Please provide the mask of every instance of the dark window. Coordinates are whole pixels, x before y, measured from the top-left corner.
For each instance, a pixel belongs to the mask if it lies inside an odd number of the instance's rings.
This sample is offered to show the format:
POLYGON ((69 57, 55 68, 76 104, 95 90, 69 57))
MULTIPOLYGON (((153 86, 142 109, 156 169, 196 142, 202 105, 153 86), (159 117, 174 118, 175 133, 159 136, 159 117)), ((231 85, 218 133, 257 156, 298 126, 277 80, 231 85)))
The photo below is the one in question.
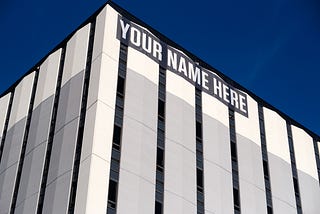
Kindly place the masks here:
POLYGON ((237 159, 237 151, 235 142, 232 142, 231 145, 231 153, 232 159, 237 159))
POLYGON ((113 181, 114 180, 109 180, 109 189, 108 202, 108 206, 114 208, 116 207, 116 203, 117 191, 117 182, 113 181))
POLYGON ((120 127, 116 125, 114 125, 114 130, 113 139, 113 143, 117 145, 120 145, 121 135, 121 127, 120 127))
POLYGON ((201 123, 197 121, 196 124, 196 137, 202 139, 202 124, 201 123))
POLYGON ((263 164, 264 176, 267 178, 269 178, 269 174, 268 165, 267 161, 263 160, 263 164))
POLYGON ((118 78, 117 87, 117 92, 119 96, 123 97, 124 93, 124 78, 119 76, 118 78))
POLYGON ((233 188, 234 202, 234 206, 240 208, 240 204, 239 193, 238 189, 234 188, 233 188))
POLYGON ((299 194, 299 188, 297 178, 293 177, 294 189, 296 194, 299 194))
POLYGON ((203 172, 202 170, 197 168, 197 185, 199 192, 201 189, 201 193, 203 189, 203 172))
POLYGON ((158 102, 158 113, 159 117, 164 118, 165 112, 165 106, 164 101, 163 101, 159 99, 158 102))
POLYGON ((127 46, 121 43, 120 47, 119 60, 118 74, 117 89, 116 103, 115 107, 114 126, 113 135, 112 154, 111 159, 110 174, 108 196, 108 201, 107 214, 115 214, 116 212, 117 193, 119 176, 120 164, 120 160, 121 152, 120 154, 121 142, 121 137, 123 121, 124 102, 125 88, 126 67, 127 53, 127 46))
POLYGON ((155 214, 162 214, 162 204, 160 202, 156 201, 155 204, 155 214))
POLYGON ((163 149, 159 148, 157 148, 157 169, 161 171, 163 171, 164 163, 164 153, 163 149))

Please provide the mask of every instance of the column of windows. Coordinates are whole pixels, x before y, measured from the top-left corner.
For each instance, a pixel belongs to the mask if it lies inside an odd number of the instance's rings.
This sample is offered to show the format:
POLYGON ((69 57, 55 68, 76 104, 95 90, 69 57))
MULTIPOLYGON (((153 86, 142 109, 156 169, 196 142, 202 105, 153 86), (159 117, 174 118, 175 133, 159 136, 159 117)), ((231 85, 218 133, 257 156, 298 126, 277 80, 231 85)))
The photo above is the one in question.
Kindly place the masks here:
POLYGON ((120 167, 121 145, 122 136, 123 120, 124 105, 125 91, 125 87, 127 64, 127 51, 128 47, 121 43, 120 48, 120 55, 118 69, 117 91, 116 98, 115 113, 114 124, 113 137, 111 159, 110 170, 110 174, 108 194, 107 210, 107 214, 115 214, 117 209, 117 199, 119 176, 120 167))
POLYGON ((156 172, 155 205, 155 214, 162 214, 163 212, 163 206, 164 184, 164 173, 165 143, 165 112, 166 90, 166 71, 163 67, 159 67, 159 75, 158 98, 158 116, 157 139, 157 153, 156 168, 156 172))
POLYGON ((204 182, 203 169, 204 171, 203 164, 203 138, 202 117, 202 99, 201 90, 196 87, 195 90, 195 101, 196 111, 195 115, 196 119, 196 171, 197 193, 197 213, 199 214, 203 214, 205 213, 204 200, 204 182))
POLYGON ((235 127, 235 123, 234 110, 233 110, 229 108, 229 119, 230 139, 231 156, 232 164, 232 170, 233 190, 234 208, 234 212, 235 214, 239 214, 241 213, 240 200, 239 177, 238 166, 237 147, 236 134, 235 127))
POLYGON ((299 186, 297 169, 296 164, 296 162, 294 152, 294 148, 292 134, 291 124, 287 121, 287 129, 289 148, 290 152, 291 164, 293 178, 293 182, 295 195, 297 212, 298 214, 302 214, 301 202, 299 186))
POLYGON ((264 121, 263 107, 260 103, 258 106, 259 120, 260 132, 261 146, 262 154, 263 168, 264 176, 265 188, 266 196, 267 208, 267 212, 268 214, 272 214, 273 212, 272 195, 270 181, 269 165, 268 158, 268 154, 266 140, 265 128, 264 121))

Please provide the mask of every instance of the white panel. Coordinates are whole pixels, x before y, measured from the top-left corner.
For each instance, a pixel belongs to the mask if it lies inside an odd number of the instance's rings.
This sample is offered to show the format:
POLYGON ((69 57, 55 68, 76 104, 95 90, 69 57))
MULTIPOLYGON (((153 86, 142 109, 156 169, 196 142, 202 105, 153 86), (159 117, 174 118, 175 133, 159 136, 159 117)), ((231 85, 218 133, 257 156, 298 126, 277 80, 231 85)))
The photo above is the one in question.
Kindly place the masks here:
POLYGON ((308 135, 305 131, 295 126, 291 126, 292 128, 292 133, 295 155, 297 171, 298 171, 298 177, 300 193, 301 203, 303 213, 315 213, 319 212, 320 208, 320 190, 319 185, 317 168, 313 143, 312 137, 308 135))
POLYGON ((87 53, 88 44, 88 40, 90 31, 90 24, 87 24, 87 25, 83 27, 74 34, 67 44, 65 59, 64 69, 62 81, 62 85, 63 85, 72 78, 72 77, 85 70, 87 53))
POLYGON ((4 96, 0 98, 0 143, 1 141, 3 132, 5 124, 5 122, 7 115, 8 108, 10 99, 11 93, 9 93, 4 96))
POLYGON ((35 98, 33 109, 37 108, 40 103, 48 98, 54 94, 55 92, 58 73, 60 63, 61 49, 59 49, 48 57, 42 64, 40 67, 38 82, 37 87, 37 92, 35 98))
POLYGON ((85 125, 79 174, 75 209, 75 213, 102 213, 106 212, 107 206, 107 202, 111 153, 113 132, 114 115, 118 70, 118 59, 120 43, 116 38, 116 30, 117 14, 110 6, 106 6, 97 17, 96 22, 92 62, 90 79, 88 95, 86 119, 85 125))
MULTIPOLYGON (((217 120, 223 125, 229 129, 229 122, 228 107, 225 105, 223 103, 212 96, 206 93, 202 93, 202 108, 203 114, 206 114, 217 120)), ((228 166, 231 166, 231 161, 229 165, 228 163, 228 166)))
POLYGON ((118 193, 118 214, 124 214, 128 213, 137 214, 148 214, 154 212, 155 202, 156 155, 158 102, 157 98, 158 92, 158 85, 159 65, 148 57, 137 51, 129 47, 128 52, 125 98, 123 129, 121 148, 120 173, 118 193))
POLYGON ((265 127, 268 152, 269 152, 279 157, 289 164, 291 164, 290 153, 288 143, 288 138, 286 126, 286 121, 275 112, 266 108, 263 108, 264 112, 265 127))
POLYGON ((248 118, 238 113, 235 113, 235 123, 237 138, 238 167, 240 181, 239 179, 240 196, 241 212, 251 214, 259 213, 260 214, 267 212, 266 208, 267 208, 266 202, 264 178, 263 170, 261 146, 259 122, 258 109, 257 102, 247 95, 248 107, 248 118))
POLYGON ((248 117, 246 117, 236 112, 235 115, 236 129, 236 133, 245 137, 253 143, 259 146, 260 148, 261 144, 260 135, 259 121, 258 110, 258 106, 257 102, 248 95, 247 94, 248 110, 248 117))
POLYGON ((292 128, 292 134, 294 146, 297 169, 306 174, 314 178, 314 179, 318 179, 316 164, 316 160, 314 154, 313 140, 311 136, 310 136, 303 130, 302 129, 295 126, 291 126, 292 128))
POLYGON ((98 99, 110 108, 114 109, 115 107, 116 89, 117 85, 118 67, 118 61, 115 61, 106 55, 102 54, 92 63, 91 71, 89 87, 87 108, 90 108, 98 99))
POLYGON ((15 89, 15 91, 12 109, 9 122, 8 129, 10 129, 15 123, 24 118, 27 116, 32 90, 33 82, 35 73, 34 72, 23 78, 23 79, 18 85, 15 89))
POLYGON ((270 177, 271 189, 272 193, 273 209, 275 214, 292 213, 296 213, 296 207, 294 191, 291 164, 286 125, 286 121, 275 112, 264 107, 264 119, 265 123, 266 139, 268 154, 270 177))
POLYGON ((114 110, 98 100, 91 108, 87 110, 86 120, 81 159, 76 200, 76 213, 101 213, 106 211, 107 207, 107 203, 109 174, 112 142, 113 132, 114 110))
POLYGON ((94 52, 93 53, 93 59, 96 59, 102 52, 107 55, 113 59, 117 61, 119 57, 119 40, 116 39, 117 26, 118 20, 118 13, 109 5, 107 5, 101 12, 98 16, 97 19, 97 31, 98 29, 95 39, 95 44, 96 48, 94 52))
POLYGON ((191 213, 196 213, 196 159, 195 112, 195 87, 182 78, 167 70, 166 88, 167 92, 166 97, 166 123, 165 162, 165 178, 164 209, 164 213, 186 214, 191 213))
POLYGON ((205 93, 202 93, 203 128, 203 147, 204 169, 204 183, 205 205, 206 212, 211 213, 215 213, 226 214, 233 213, 233 191, 230 147, 229 128, 229 124, 228 107, 213 97, 205 93))

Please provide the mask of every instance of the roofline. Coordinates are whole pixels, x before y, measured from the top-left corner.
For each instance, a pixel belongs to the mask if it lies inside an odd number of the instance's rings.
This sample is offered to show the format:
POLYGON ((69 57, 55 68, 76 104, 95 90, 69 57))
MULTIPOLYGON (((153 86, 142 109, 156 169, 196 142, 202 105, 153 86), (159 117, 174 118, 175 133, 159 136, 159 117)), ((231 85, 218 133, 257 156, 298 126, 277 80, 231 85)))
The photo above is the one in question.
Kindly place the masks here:
POLYGON ((181 51, 202 67, 211 71, 212 71, 221 77, 224 81, 242 91, 246 93, 254 99, 258 103, 265 107, 269 108, 277 113, 292 125, 296 126, 302 129, 308 133, 313 139, 319 142, 320 140, 320 136, 315 133, 298 122, 286 114, 264 100, 252 92, 247 89, 237 82, 233 80, 195 55, 164 35, 147 24, 143 21, 136 17, 126 10, 122 8, 111 0, 109 0, 105 3, 95 12, 88 18, 78 27, 56 46, 46 55, 37 63, 32 67, 20 78, 6 90, 0 95, 0 98, 14 91, 15 87, 20 83, 23 78, 39 68, 44 61, 53 53, 59 49, 65 47, 67 43, 76 32, 89 23, 93 21, 106 6, 109 5, 118 12, 130 20, 146 28, 153 34, 162 41, 171 46, 181 51))

